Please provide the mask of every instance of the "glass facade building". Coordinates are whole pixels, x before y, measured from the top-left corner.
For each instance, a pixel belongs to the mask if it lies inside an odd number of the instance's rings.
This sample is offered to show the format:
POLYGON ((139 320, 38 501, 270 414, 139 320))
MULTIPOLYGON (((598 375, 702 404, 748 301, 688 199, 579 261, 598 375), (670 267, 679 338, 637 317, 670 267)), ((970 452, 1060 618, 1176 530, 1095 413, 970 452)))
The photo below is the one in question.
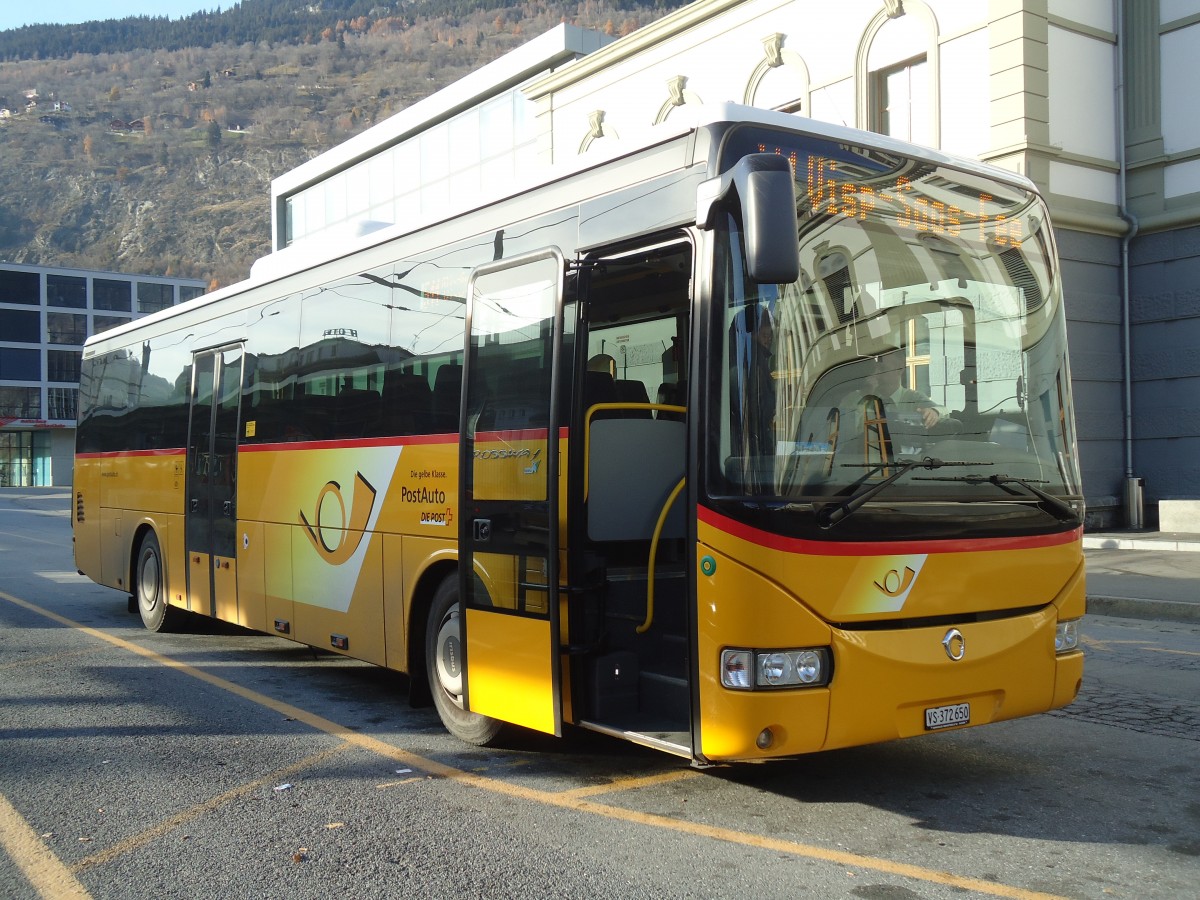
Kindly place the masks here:
POLYGON ((147 314, 190 300, 205 293, 206 283, 198 280, 135 275, 4 263, 0 262, 0 486, 70 485, 82 345, 87 337, 147 314))

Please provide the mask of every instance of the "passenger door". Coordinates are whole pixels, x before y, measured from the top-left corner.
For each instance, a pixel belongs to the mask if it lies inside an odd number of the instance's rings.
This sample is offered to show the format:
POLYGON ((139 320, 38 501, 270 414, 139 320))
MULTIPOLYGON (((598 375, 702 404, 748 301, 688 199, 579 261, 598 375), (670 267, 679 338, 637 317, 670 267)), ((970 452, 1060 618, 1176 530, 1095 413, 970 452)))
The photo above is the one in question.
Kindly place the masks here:
POLYGON ((188 609, 230 621, 237 621, 236 553, 236 486, 237 448, 244 350, 238 345, 195 353, 193 361, 189 432, 187 451, 187 488, 185 542, 188 558, 188 609))
POLYGON ((464 392, 460 415, 461 452, 460 517, 460 593, 464 606, 465 702, 469 710, 547 733, 560 734, 562 723, 559 604, 559 426, 556 413, 563 325, 563 258, 554 248, 479 267, 469 281, 467 308, 468 345, 464 370, 464 392))

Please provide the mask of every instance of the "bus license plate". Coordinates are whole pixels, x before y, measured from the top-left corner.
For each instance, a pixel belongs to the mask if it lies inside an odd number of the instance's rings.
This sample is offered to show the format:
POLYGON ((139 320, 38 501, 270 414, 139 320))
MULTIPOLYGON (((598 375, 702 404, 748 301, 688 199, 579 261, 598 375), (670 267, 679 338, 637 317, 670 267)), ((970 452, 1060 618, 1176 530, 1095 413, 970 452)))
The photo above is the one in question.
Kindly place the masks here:
POLYGON ((925 709, 925 721, 926 729, 930 730, 967 724, 970 720, 970 707, 969 703, 958 704, 925 709))

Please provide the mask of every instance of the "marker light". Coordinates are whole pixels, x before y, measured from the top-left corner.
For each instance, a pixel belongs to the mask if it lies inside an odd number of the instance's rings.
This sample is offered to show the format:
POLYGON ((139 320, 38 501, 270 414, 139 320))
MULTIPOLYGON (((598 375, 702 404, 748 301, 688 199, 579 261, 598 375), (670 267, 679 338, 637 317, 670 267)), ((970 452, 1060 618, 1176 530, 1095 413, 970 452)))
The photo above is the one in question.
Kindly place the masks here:
POLYGON ((1079 637, 1078 631, 1079 619, 1059 622, 1056 627, 1055 636, 1055 653, 1063 653, 1074 650, 1078 647, 1079 637))
POLYGON ((726 688, 741 690, 819 686, 829 683, 830 672, 828 648, 803 648, 799 649, 767 650, 728 649, 722 651, 721 658, 722 683, 726 688))

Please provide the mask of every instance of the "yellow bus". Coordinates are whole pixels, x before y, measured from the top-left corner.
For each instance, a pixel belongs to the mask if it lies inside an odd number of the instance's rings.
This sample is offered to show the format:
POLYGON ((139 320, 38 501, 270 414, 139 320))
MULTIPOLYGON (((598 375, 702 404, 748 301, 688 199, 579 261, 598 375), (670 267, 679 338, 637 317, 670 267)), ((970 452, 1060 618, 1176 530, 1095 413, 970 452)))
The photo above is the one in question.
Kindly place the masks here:
POLYGON ((658 748, 701 764, 789 756, 1012 719, 1070 704, 1082 682, 1078 624, 1084 612, 1083 520, 1060 272, 1045 204, 1027 178, 883 137, 778 113, 722 105, 609 158, 550 173, 534 186, 496 186, 495 198, 437 221, 390 226, 347 246, 282 250, 239 284, 96 336, 85 345, 75 475, 74 539, 78 568, 97 582, 128 592, 150 630, 172 629, 190 611, 407 673, 413 702, 433 702, 449 732, 484 745, 511 724, 557 735, 575 725, 658 748))

